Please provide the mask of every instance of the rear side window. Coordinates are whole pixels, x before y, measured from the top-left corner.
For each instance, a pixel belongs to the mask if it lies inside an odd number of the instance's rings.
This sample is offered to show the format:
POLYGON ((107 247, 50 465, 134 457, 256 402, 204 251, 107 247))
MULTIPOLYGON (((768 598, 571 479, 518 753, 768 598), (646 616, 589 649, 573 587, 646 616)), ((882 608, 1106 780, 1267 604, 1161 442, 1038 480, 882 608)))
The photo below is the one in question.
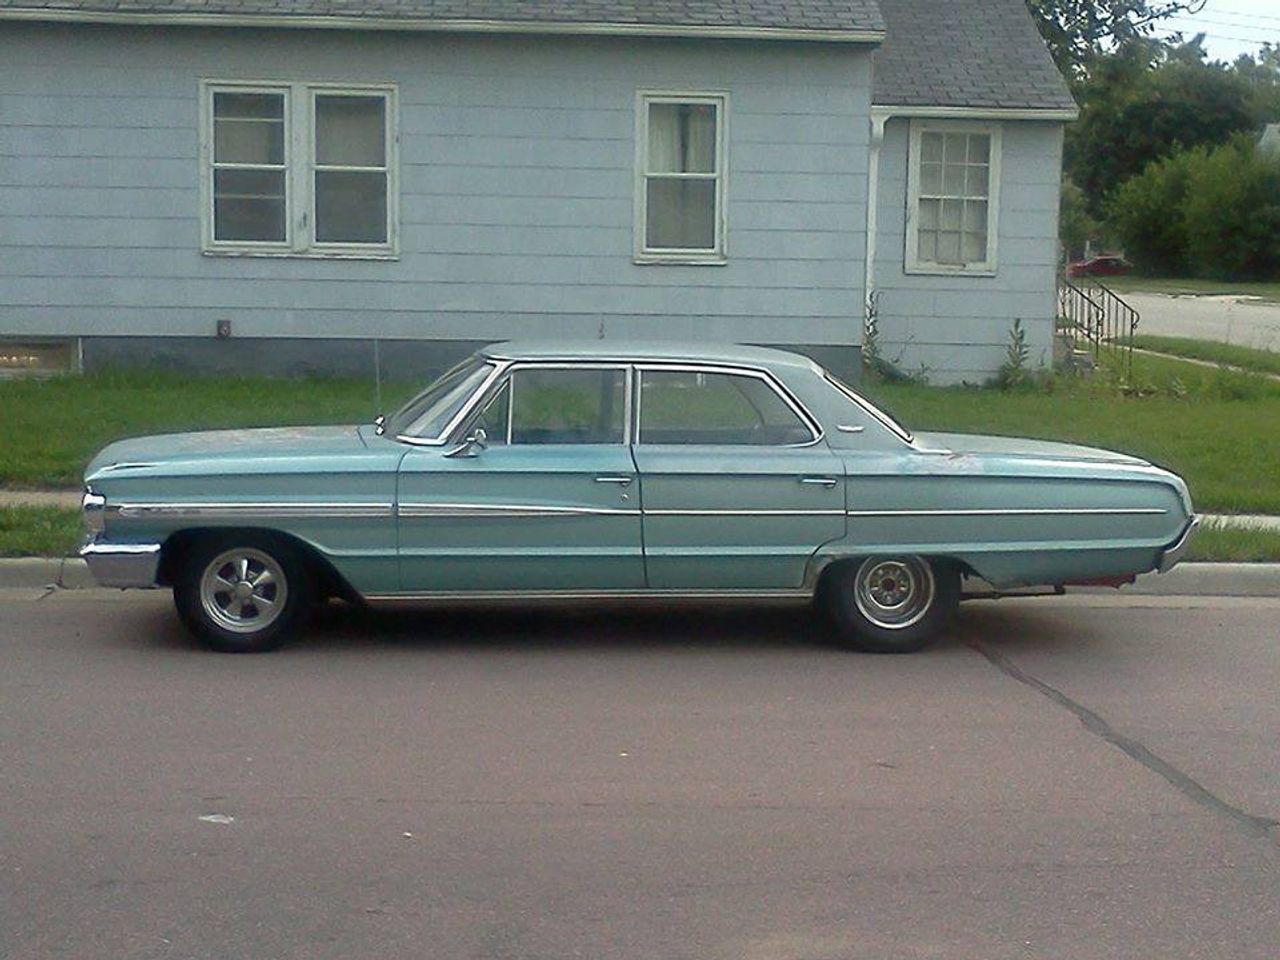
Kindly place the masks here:
POLYGON ((730 445, 783 446, 807 443, 815 438, 813 432, 791 405, 764 379, 750 375, 696 371, 644 370, 640 372, 639 443, 654 445, 730 445))
POLYGON ((528 368, 516 370, 512 375, 509 387, 509 442, 513 444, 619 444, 624 442, 626 417, 626 374, 623 368, 528 368))

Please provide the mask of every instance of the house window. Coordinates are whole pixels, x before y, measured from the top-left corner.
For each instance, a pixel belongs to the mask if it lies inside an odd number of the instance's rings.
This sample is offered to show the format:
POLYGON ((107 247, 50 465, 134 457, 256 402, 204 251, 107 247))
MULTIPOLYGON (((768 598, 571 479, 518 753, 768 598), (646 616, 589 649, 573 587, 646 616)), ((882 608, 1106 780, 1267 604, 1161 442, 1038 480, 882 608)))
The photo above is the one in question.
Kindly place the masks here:
POLYGON ((642 262, 723 262, 725 251, 725 135, 726 95, 684 95, 641 93, 638 98, 637 126, 636 259, 642 262))
POLYGON ((204 159, 204 251, 210 253, 315 256, 387 257, 396 253, 394 90, 390 88, 352 88, 313 84, 205 83, 202 152, 204 159))
POLYGON ((1000 130, 994 125, 924 122, 911 124, 905 265, 908 272, 990 274, 995 273, 1000 149, 1000 130))

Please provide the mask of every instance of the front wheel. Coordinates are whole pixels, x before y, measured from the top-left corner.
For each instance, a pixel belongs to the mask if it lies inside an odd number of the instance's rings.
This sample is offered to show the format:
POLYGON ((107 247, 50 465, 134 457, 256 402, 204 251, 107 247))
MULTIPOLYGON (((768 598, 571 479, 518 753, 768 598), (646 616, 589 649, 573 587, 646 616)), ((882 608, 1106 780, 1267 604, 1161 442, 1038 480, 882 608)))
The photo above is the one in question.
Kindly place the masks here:
POLYGON ((825 594, 828 609, 834 620, 842 642, 853 649, 879 653, 904 653, 917 651, 927 645, 955 611, 959 601, 960 577, 955 565, 912 555, 899 556, 879 556, 842 563, 828 570, 825 594))
POLYGON ((184 624, 206 647, 221 652, 246 653, 275 650, 297 631, 310 608, 314 591, 313 580, 304 558, 289 543, 269 537, 231 534, 212 537, 197 542, 186 554, 173 586, 175 605, 184 624))

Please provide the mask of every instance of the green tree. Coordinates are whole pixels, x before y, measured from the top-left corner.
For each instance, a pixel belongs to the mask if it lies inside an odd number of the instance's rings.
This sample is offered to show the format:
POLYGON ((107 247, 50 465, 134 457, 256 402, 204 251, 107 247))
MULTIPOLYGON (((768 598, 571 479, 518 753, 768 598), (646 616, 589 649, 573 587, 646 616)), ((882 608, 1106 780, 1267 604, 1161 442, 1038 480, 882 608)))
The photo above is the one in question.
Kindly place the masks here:
POLYGON ((1110 229, 1121 242, 1128 256, 1142 272, 1158 275, 1185 276, 1189 271, 1189 238, 1183 207, 1188 191, 1192 165, 1207 152, 1203 146, 1153 162, 1141 174, 1126 181, 1109 199, 1107 206, 1107 222, 1110 229))
POLYGON ((1206 0, 1026 0, 1040 32, 1063 75, 1074 84, 1085 80, 1094 60, 1112 50, 1126 48, 1138 41, 1149 41, 1158 22, 1178 13, 1203 9, 1206 0))
POLYGON ((1259 123, 1248 82, 1226 64, 1207 62, 1198 38, 1178 47, 1161 49, 1145 42, 1134 43, 1120 53, 1095 61, 1087 83, 1080 88, 1081 118, 1069 129, 1066 145, 1066 165, 1071 177, 1083 189, 1090 212, 1100 216, 1107 194, 1157 160, 1182 149, 1201 144, 1221 144, 1235 132, 1254 129, 1259 123))

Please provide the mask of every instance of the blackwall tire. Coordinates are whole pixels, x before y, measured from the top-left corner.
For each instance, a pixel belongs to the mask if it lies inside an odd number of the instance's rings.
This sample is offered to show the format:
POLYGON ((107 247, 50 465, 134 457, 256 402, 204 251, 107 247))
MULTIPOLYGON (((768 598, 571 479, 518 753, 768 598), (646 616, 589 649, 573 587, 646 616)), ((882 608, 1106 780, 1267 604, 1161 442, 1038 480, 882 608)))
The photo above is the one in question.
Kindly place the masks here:
POLYGON ((928 645, 953 615, 959 603, 960 575, 954 564, 913 555, 882 555, 841 562, 827 571, 823 595, 842 644, 854 650, 877 653, 908 653, 917 651, 928 645))
POLYGON ((237 534, 232 532, 200 538, 186 552, 172 586, 176 609, 185 626, 206 648, 226 653, 254 653, 275 650, 298 633, 312 607, 315 595, 314 577, 303 554, 285 539, 259 534, 237 534))

